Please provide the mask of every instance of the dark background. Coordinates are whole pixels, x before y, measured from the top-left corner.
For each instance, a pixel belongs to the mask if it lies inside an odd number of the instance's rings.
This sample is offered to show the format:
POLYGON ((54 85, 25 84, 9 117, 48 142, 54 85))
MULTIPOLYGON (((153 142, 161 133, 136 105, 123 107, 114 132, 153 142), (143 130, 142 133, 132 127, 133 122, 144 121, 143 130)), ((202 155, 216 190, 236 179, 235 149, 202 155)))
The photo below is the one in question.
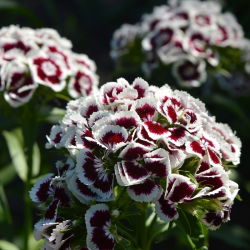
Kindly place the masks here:
MULTIPOLYGON (((109 55, 112 33, 124 23, 135 23, 139 21, 142 14, 147 12, 151 12, 154 6, 164 4, 166 0, 20 0, 16 1, 0 0, 0 27, 12 24, 17 24, 34 28, 45 27, 50 27, 56 29, 59 33, 72 41, 74 51, 80 53, 85 53, 96 62, 101 84, 112 79, 114 68, 112 61, 109 55)), ((238 182, 240 182, 242 202, 237 201, 233 208, 231 223, 222 226, 220 230, 211 233, 210 242, 210 249, 225 249, 229 250, 236 249, 250 249, 250 201, 249 197, 250 193, 250 166, 249 162, 250 150, 250 130, 240 129, 246 125, 235 116, 227 113, 226 108, 223 114, 218 111, 216 105, 210 107, 212 112, 216 115, 218 121, 229 123, 233 129, 237 130, 239 136, 243 141, 242 163, 237 170, 238 182)), ((14 241, 16 233, 20 232, 22 223, 22 202, 19 196, 22 187, 22 183, 16 178, 5 186, 13 219, 13 225, 7 225, 0 222, 0 238, 4 238, 10 241, 14 241)), ((250 0, 224 0, 224 9, 233 12, 244 29, 247 37, 250 38, 250 0)), ((177 240, 174 236, 170 236, 167 242, 156 245, 155 249, 164 250, 169 249, 177 249, 178 244, 177 240)), ((244 97, 244 104, 241 110, 249 117, 249 113, 250 95, 249 98, 244 97)))

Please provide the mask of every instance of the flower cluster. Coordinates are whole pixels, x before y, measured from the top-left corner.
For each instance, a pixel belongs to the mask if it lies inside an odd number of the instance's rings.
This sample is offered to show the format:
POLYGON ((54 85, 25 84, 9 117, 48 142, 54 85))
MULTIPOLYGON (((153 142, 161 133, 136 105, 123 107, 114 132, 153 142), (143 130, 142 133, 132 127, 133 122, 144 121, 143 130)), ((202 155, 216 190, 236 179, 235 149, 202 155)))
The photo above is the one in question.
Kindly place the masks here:
POLYGON ((4 98, 12 107, 17 107, 29 101, 38 86, 43 85, 50 88, 56 92, 62 91, 68 84, 68 92, 71 97, 76 98, 85 95, 89 95, 96 87, 98 82, 98 78, 95 72, 96 68, 95 63, 85 55, 72 52, 71 48, 72 46, 70 41, 61 37, 55 30, 47 28, 40 29, 22 28, 15 26, 0 28, 0 90, 4 90, 4 98))
POLYGON ((225 71, 231 72, 227 65, 217 65, 222 63, 221 57, 226 55, 231 58, 231 56, 226 54, 227 51, 233 51, 237 56, 236 60, 245 63, 241 56, 244 50, 250 43, 244 36, 242 28, 231 13, 222 13, 220 5, 214 1, 184 0, 186 1, 170 1, 170 4, 156 7, 152 13, 143 16, 141 22, 135 25, 124 25, 114 33, 111 45, 112 48, 111 55, 115 60, 122 60, 123 55, 129 53, 138 41, 144 57, 142 60, 142 68, 148 75, 155 68, 161 65, 168 65, 180 85, 186 87, 199 87, 202 83, 206 81, 207 76, 206 72, 210 69, 214 71, 221 68, 225 71))
MULTIPOLYGON (((67 149, 69 158, 67 162, 57 164, 58 176, 48 175, 36 183, 31 192, 32 201, 46 204, 45 218, 36 225, 36 231, 39 237, 45 237, 49 242, 57 228, 63 225, 68 226, 70 221, 74 229, 72 218, 79 216, 80 220, 84 219, 83 208, 78 215, 76 209, 65 215, 61 212, 65 206, 74 207, 74 202, 78 202, 85 206, 86 242, 87 247, 91 249, 113 249, 117 236, 114 224, 124 212, 121 207, 118 212, 115 206, 118 198, 119 190, 126 190, 127 195, 133 203, 149 203, 154 205, 156 213, 161 220, 168 222, 178 218, 180 209, 191 208, 193 215, 200 215, 202 220, 212 229, 216 229, 224 222, 229 221, 231 208, 238 191, 238 185, 230 179, 230 166, 239 164, 240 159, 241 142, 227 125, 216 122, 214 117, 209 116, 204 104, 187 93, 172 89, 167 85, 160 88, 153 86, 149 86, 147 82, 140 78, 136 78, 131 85, 122 77, 115 82, 108 82, 92 95, 68 102, 65 118, 58 125, 54 125, 48 138, 47 148, 67 149), (49 226, 54 228, 50 236, 44 236, 44 230, 49 226)), ((68 234, 62 239, 68 239, 68 234)), ((81 225, 83 232, 85 225, 81 225)))

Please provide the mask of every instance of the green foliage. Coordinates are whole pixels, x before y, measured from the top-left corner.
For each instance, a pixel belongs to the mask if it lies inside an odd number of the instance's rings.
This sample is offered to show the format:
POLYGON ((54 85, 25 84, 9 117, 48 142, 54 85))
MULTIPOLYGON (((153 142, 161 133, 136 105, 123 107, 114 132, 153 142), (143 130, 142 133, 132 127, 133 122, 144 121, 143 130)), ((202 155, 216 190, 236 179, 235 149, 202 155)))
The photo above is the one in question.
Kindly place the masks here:
POLYGON ((15 245, 14 244, 4 240, 0 240, 0 249, 3 250, 19 250, 19 248, 15 245))
POLYGON ((8 203, 3 186, 1 184, 0 186, 0 221, 2 221, 6 222, 11 223, 12 220, 10 212, 8 203))
POLYGON ((14 130, 9 132, 4 130, 3 135, 6 141, 11 158, 12 163, 19 177, 24 181, 27 179, 28 172, 28 168, 25 155, 23 148, 23 140, 22 136, 21 131, 20 129, 16 129, 14 130))
POLYGON ((179 219, 177 220, 177 224, 181 229, 186 236, 186 240, 187 246, 189 249, 196 250, 204 250, 208 249, 208 231, 206 226, 199 219, 192 215, 182 210, 179 210, 179 219))

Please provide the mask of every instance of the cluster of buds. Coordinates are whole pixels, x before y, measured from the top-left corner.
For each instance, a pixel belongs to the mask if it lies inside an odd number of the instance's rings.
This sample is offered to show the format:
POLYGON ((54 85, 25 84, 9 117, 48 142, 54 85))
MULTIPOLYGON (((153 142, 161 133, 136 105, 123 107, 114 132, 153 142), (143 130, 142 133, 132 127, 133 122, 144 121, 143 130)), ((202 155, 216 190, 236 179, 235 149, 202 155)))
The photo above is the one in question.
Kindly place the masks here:
POLYGON ((98 83, 98 78, 95 72, 96 68, 95 63, 84 54, 77 54, 71 51, 72 46, 70 41, 61 37, 55 30, 46 28, 41 29, 21 28, 17 26, 11 26, 0 29, 0 90, 4 90, 4 98, 12 107, 17 107, 29 101, 38 86, 43 85, 51 89, 56 92, 62 91, 67 85, 69 95, 74 98, 84 95, 89 95, 96 87, 98 83))
POLYGON ((98 91, 87 97, 82 97, 68 103, 66 114, 59 125, 54 125, 48 137, 47 148, 63 149, 69 159, 64 163, 57 163, 58 175, 49 174, 37 182, 31 192, 32 200, 41 204, 47 209, 43 219, 35 227, 37 238, 45 238, 47 243, 55 244, 55 234, 62 239, 61 243, 69 242, 75 238, 86 236, 82 246, 86 246, 90 249, 113 249, 118 237, 115 223, 128 212, 121 207, 116 207, 120 194, 119 190, 124 190, 131 204, 145 203, 155 207, 155 212, 160 220, 168 222, 178 219, 179 210, 186 209, 194 215, 199 217, 209 228, 214 229, 230 219, 230 211, 235 198, 238 192, 238 185, 230 179, 230 167, 239 164, 241 147, 240 141, 226 124, 217 123, 214 118, 209 115, 203 103, 184 92, 171 89, 167 84, 160 88, 150 85, 141 78, 136 78, 132 84, 121 78, 114 82, 109 82, 103 85, 98 91), (57 227, 68 227, 64 236, 58 233, 57 227), (45 230, 51 226, 53 230, 45 230))
POLYGON ((228 51, 234 51, 237 56, 236 59, 244 64, 243 52, 250 43, 244 36, 242 28, 231 13, 222 13, 220 5, 213 1, 186 0, 184 1, 170 1, 170 4, 156 7, 152 13, 143 16, 140 23, 133 25, 125 24, 114 33, 111 45, 112 48, 111 55, 115 60, 122 60, 124 54, 128 54, 139 41, 139 47, 143 55, 142 60, 142 68, 146 74, 150 74, 153 69, 162 65, 169 66, 174 76, 182 87, 199 87, 207 78, 207 70, 216 71, 222 68, 224 73, 232 71, 225 65, 221 65, 221 57, 228 51))

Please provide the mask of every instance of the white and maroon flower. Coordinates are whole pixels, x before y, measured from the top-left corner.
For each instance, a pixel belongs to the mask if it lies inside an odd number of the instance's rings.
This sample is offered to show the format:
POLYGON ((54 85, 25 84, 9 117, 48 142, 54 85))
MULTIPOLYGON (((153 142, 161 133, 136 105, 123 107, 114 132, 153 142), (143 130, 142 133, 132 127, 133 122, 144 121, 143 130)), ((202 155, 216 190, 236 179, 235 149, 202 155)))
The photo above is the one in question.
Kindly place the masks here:
POLYGON ((149 33, 148 36, 145 37, 142 42, 142 46, 145 51, 153 51, 158 49, 171 43, 176 35, 176 27, 173 26, 168 23, 159 23, 161 24, 157 25, 157 29, 149 33))
POLYGON ((146 180, 146 181, 140 184, 129 186, 127 190, 128 194, 134 201, 143 202, 153 202, 158 200, 162 193, 162 188, 157 184, 153 181, 149 179, 146 180))
POLYGON ((170 174, 167 180, 167 184, 165 196, 165 199, 169 201, 170 202, 175 203, 186 202, 184 201, 190 199, 192 195, 196 188, 196 186, 189 178, 182 175, 176 174, 170 174))
POLYGON ((110 230, 111 228, 111 213, 110 215, 109 207, 105 204, 95 204, 97 205, 92 205, 86 212, 85 216, 85 220, 87 231, 87 236, 86 241, 88 249, 99 250, 105 249, 106 250, 110 250, 114 249, 115 245, 115 239, 113 235, 110 230))
POLYGON ((211 126, 213 130, 216 135, 217 140, 219 141, 222 146, 221 145, 220 151, 223 157, 226 161, 231 162, 235 165, 239 164, 240 162, 241 141, 239 139, 231 129, 228 125, 220 123, 216 123, 211 126))
POLYGON ((48 142, 46 144, 46 148, 50 148, 54 147, 59 148, 63 146, 62 142, 63 140, 62 141, 63 135, 63 131, 61 127, 57 125, 54 125, 51 130, 49 137, 48 135, 47 138, 48 142))
POLYGON ((202 220, 209 228, 209 229, 213 230, 218 229, 221 225, 221 224, 230 220, 230 216, 231 208, 226 207, 222 210, 216 211, 210 211, 204 214, 203 218, 202 216, 202 220))
POLYGON ((94 135, 98 143, 105 148, 111 150, 111 151, 115 151, 124 146, 127 144, 128 135, 127 130, 123 127, 116 125, 107 125, 97 130, 99 131, 94 131, 94 135))
POLYGON ((187 87, 197 87, 201 85, 206 79, 206 73, 205 69, 206 65, 204 61, 200 60, 201 61, 197 61, 191 58, 187 59, 189 60, 184 60, 176 62, 173 66, 173 73, 177 79, 179 84, 182 86, 187 87))
POLYGON ((129 47, 135 40, 137 36, 140 28, 134 25, 127 24, 123 24, 119 29, 114 32, 111 43, 111 47, 112 51, 111 52, 111 56, 112 58, 116 58, 121 56, 127 52, 129 47))
POLYGON ((73 77, 71 77, 68 87, 69 94, 74 98, 77 98, 81 96, 87 96, 94 91, 96 86, 97 86, 98 80, 97 76, 91 71, 83 68, 84 69, 79 70, 75 73, 73 77))
POLYGON ((60 91, 65 87, 66 83, 66 78, 65 69, 54 60, 50 57, 38 56, 31 60, 30 64, 32 75, 35 81, 40 84, 44 85, 51 88, 56 92, 60 91))
POLYGON ((37 87, 38 87, 37 83, 33 80, 28 69, 27 65, 25 61, 18 61, 14 60, 16 61, 12 61, 5 63, 1 70, 1 81, 5 87, 4 97, 7 102, 13 107, 17 107, 29 101, 37 87))
POLYGON ((52 193, 51 187, 51 183, 54 176, 53 174, 48 174, 42 178, 38 180, 31 190, 30 193, 31 200, 34 202, 43 202, 47 201, 47 200, 52 193))
POLYGON ((13 38, 5 37, 3 36, 0 40, 0 55, 2 59, 6 61, 10 61, 31 56, 36 53, 37 53, 38 49, 38 46, 33 42, 28 40, 28 41, 24 39, 13 38))
MULTIPOLYGON (((175 0, 164 5, 155 7, 151 14, 143 15, 141 21, 133 25, 125 25, 114 33, 114 38, 111 54, 117 65, 123 65, 126 59, 123 55, 128 55, 138 50, 138 60, 132 61, 136 68, 140 65, 145 75, 150 76, 153 72, 158 73, 157 69, 168 71, 173 64, 174 70, 173 74, 183 87, 188 87, 192 88, 201 86, 206 80, 206 74, 209 68, 205 67, 207 63, 213 68, 209 73, 215 77, 218 70, 216 67, 220 62, 220 58, 227 54, 227 50, 235 49, 244 54, 247 52, 246 43, 249 48, 249 42, 244 36, 243 29, 232 14, 227 12, 223 13, 221 5, 213 1, 188 0, 182 1, 175 0), (184 64, 186 65, 177 74, 175 68, 180 68, 184 64), (188 58, 193 57, 193 60, 188 58)), ((225 65, 219 65, 223 66, 223 70, 231 72, 231 68, 229 68, 225 65)), ((247 64, 241 57, 239 63, 247 64)))
POLYGON ((155 210, 160 219, 161 219, 166 222, 168 222, 174 220, 178 218, 178 212, 176 208, 177 205, 176 204, 171 202, 164 198, 164 195, 162 195, 160 199, 155 203, 155 210))
POLYGON ((35 30, 30 28, 22 28, 14 26, 4 27, 0 30, 0 62, 1 67, 0 78, 4 80, 0 83, 0 90, 7 86, 4 96, 6 100, 11 106, 16 107, 28 102, 32 96, 34 91, 40 84, 50 88, 56 92, 62 91, 68 83, 68 94, 74 98, 88 95, 96 89, 99 80, 96 74, 96 67, 94 62, 85 55, 73 53, 71 50, 72 45, 67 39, 63 38, 53 29, 39 29, 35 30))
POLYGON ((221 166, 221 155, 219 151, 219 147, 220 147, 217 141, 212 137, 204 133, 202 137, 197 140, 192 141, 192 140, 187 143, 186 142, 186 146, 187 152, 193 155, 195 155, 202 159, 203 159, 205 155, 208 159, 208 162, 213 166, 221 166))
MULTIPOLYGON (((87 235, 87 246, 91 249, 103 249, 104 244, 108 249, 113 249, 115 242, 120 240, 116 237, 116 227, 111 226, 111 213, 108 208, 108 204, 114 206, 123 193, 130 201, 131 206, 138 202, 155 204, 155 210, 159 218, 167 222, 178 218, 178 210, 188 208, 187 203, 196 210, 203 213, 208 224, 217 224, 216 220, 220 220, 219 224, 229 219, 229 214, 225 207, 231 207, 239 189, 237 184, 230 180, 227 164, 236 164, 239 160, 240 142, 229 128, 216 122, 214 117, 210 116, 202 102, 192 97, 188 93, 172 89, 166 85, 162 88, 150 87, 144 80, 137 78, 131 84, 123 78, 118 81, 105 84, 89 96, 82 97, 68 104, 65 116, 59 124, 52 127, 48 146, 68 150, 71 160, 56 164, 61 166, 58 172, 60 177, 49 177, 53 180, 44 180, 39 182, 33 192, 35 197, 34 201, 45 203, 48 207, 44 217, 53 221, 58 220, 63 214, 64 209, 73 209, 65 219, 75 220, 74 206, 78 212, 80 206, 87 209, 86 217, 87 235), (216 203, 218 215, 223 214, 223 219, 211 218, 215 211, 210 211, 211 207, 208 208, 207 203, 202 207, 203 199, 216 203), (228 151, 230 147, 237 148, 235 154, 229 155, 228 151), (39 189, 44 189, 45 198, 39 196, 39 189), (92 205, 96 202, 102 202, 106 204, 92 205), (229 146, 224 148, 225 144, 229 146)), ((115 219, 119 220, 119 215, 114 215, 115 219)))

